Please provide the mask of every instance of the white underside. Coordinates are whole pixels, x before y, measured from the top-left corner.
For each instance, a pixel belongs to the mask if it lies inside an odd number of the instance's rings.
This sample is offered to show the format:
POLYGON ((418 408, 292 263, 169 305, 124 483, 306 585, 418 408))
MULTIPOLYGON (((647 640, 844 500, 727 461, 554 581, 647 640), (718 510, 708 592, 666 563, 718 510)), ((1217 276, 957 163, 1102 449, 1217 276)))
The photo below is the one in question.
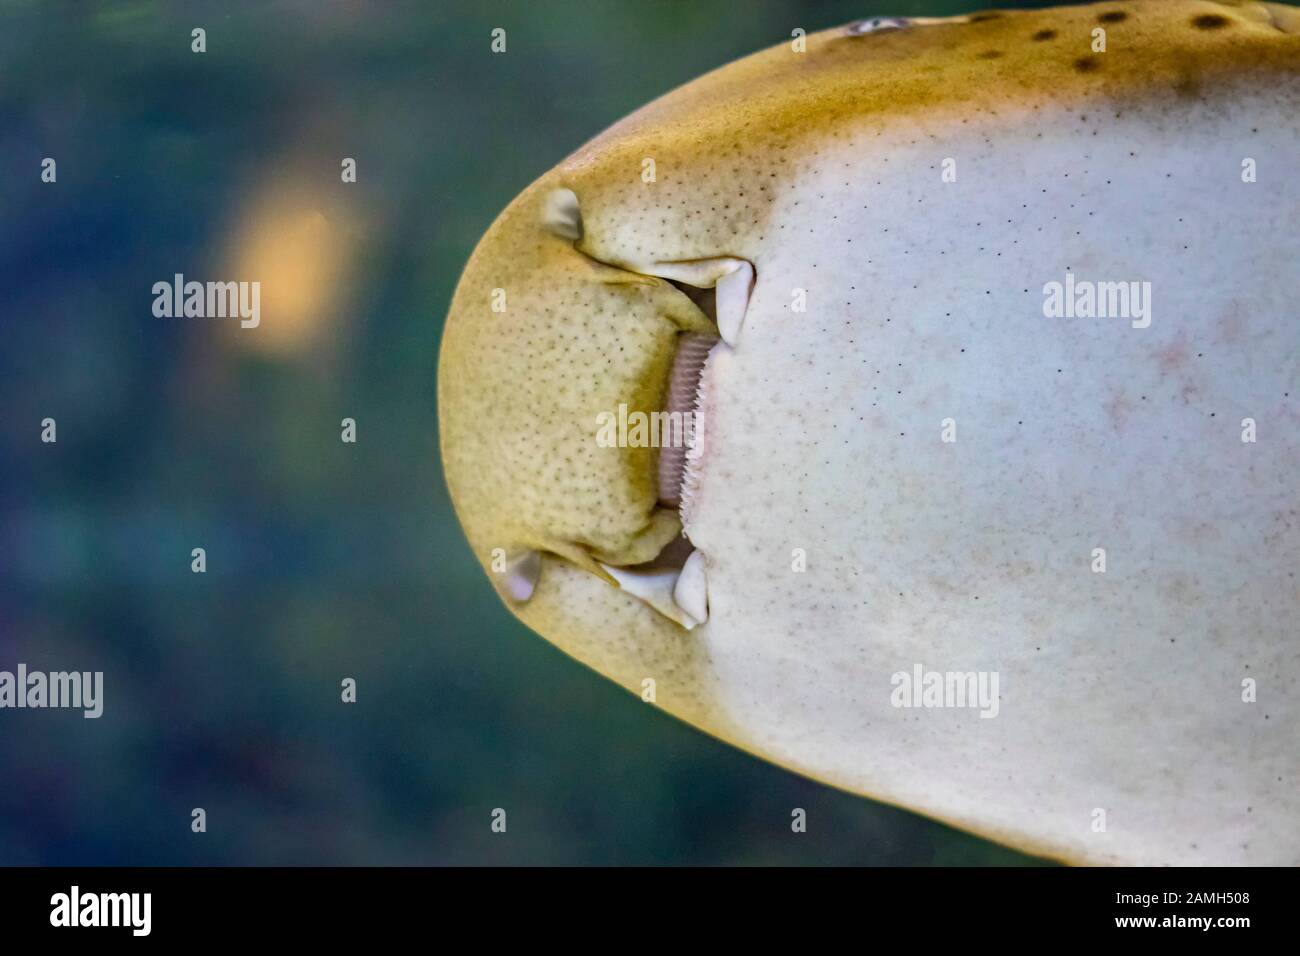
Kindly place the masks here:
POLYGON ((740 344, 712 356, 703 383, 706 442, 698 459, 687 532, 707 562, 709 620, 688 638, 705 644, 718 708, 758 753, 827 781, 1041 851, 1081 860, 1141 863, 1300 863, 1300 502, 1300 358, 1300 189, 1296 111, 1272 91, 1217 107, 1193 100, 1136 111, 1007 118, 1001 128, 948 125, 838 139, 805 169, 770 221, 740 344), (1135 329, 1130 318, 1045 318, 1044 283, 1082 280, 1151 282, 1151 327, 1135 329), (894 707, 892 675, 924 670, 998 673, 998 716, 984 719, 977 708, 894 707), (1243 158, 1256 159, 1258 182, 1242 183, 1243 158), (1257 422, 1258 441, 1242 442, 1243 418, 1257 422), (1244 679, 1257 681, 1257 702, 1243 702, 1244 679), (956 442, 942 442, 943 419, 954 419, 956 442), (947 157, 956 159, 956 182, 941 181, 947 157), (1105 549, 1106 572, 1094 572, 1094 548, 1105 549), (807 291, 807 312, 792 311, 799 288, 807 291))

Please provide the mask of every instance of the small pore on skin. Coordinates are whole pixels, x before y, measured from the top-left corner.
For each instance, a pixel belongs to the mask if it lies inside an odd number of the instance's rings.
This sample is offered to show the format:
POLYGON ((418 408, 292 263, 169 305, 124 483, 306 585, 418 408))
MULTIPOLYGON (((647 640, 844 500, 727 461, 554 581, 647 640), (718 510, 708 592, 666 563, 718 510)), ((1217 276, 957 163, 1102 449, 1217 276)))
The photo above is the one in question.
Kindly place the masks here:
POLYGON ((1057 36, 1057 31, 1053 29, 1044 29, 1038 31, 1032 35, 1032 41, 1041 42, 1053 39, 1057 36))
POLYGON ((1099 23, 1117 23, 1125 21, 1128 17, 1128 13, 1121 10, 1103 12, 1097 17, 1099 23))

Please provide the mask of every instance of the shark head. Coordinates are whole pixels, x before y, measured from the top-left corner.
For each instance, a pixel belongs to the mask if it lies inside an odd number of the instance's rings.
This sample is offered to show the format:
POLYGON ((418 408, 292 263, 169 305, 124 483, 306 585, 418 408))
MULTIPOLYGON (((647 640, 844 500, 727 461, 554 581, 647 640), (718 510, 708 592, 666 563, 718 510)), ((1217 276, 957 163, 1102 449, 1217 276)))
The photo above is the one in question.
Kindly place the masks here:
POLYGON ((1284 4, 1136 1, 925 20, 878 18, 802 37, 728 65, 640 109, 546 173, 506 208, 473 252, 451 304, 438 369, 442 456, 453 501, 474 553, 512 612, 537 633, 621 685, 708 732, 805 775, 1049 856, 1096 862, 1298 862, 1300 841, 1269 839, 1297 813, 1294 747, 1241 723, 1232 687, 1215 697, 1243 661, 1269 660, 1294 681, 1277 643, 1300 599, 1281 571, 1300 558, 1287 475, 1295 459, 1294 325, 1297 105, 1300 101, 1300 13, 1284 4), (685 411, 701 424, 688 449, 639 439, 626 423, 685 411), (1289 424, 1246 465, 1223 421, 1261 417, 1289 424), (996 688, 969 724, 943 688, 996 688), (1255 807, 1252 819, 1203 833, 1240 803, 1255 807), (1095 828, 1095 809, 1120 815, 1123 827, 1095 828), (1139 677, 1149 667, 1169 676, 1156 693, 1139 677), (931 674, 938 674, 938 707, 924 709, 931 674), (1071 307, 1051 319, 1051 286, 1071 307))

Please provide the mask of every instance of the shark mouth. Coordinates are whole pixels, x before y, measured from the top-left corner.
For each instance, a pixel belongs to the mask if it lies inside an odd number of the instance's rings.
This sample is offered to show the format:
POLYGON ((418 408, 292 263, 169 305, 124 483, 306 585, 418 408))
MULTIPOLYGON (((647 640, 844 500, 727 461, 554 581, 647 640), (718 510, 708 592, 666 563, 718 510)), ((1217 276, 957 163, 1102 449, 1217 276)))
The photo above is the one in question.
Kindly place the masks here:
MULTIPOLYGON (((663 445, 659 452, 656 477, 659 507, 677 509, 684 519, 690 500, 703 439, 703 381, 709 358, 720 348, 730 348, 718 335, 686 331, 678 336, 677 349, 669 372, 665 402, 668 423, 679 422, 685 427, 670 427, 673 433, 684 437, 683 441, 663 445)), ((707 586, 704 559, 684 531, 648 563, 629 567, 601 566, 625 590, 688 631, 708 620, 707 586)), ((691 290, 708 295, 692 296, 701 309, 712 317, 712 290, 691 290)))
POLYGON ((690 423, 690 427, 680 430, 689 439, 683 443, 673 443, 661 448, 657 468, 658 499, 663 506, 680 509, 683 505, 686 489, 690 453, 696 446, 700 430, 700 383, 707 359, 720 338, 703 333, 684 333, 679 336, 677 351, 671 367, 665 405, 669 422, 681 420, 690 423))
MULTIPOLYGON (((666 281, 684 295, 712 322, 717 332, 680 331, 664 392, 663 408, 669 432, 685 439, 659 445, 654 477, 658 507, 677 510, 685 524, 703 455, 707 370, 710 358, 720 349, 736 349, 756 282, 756 269, 751 261, 729 255, 687 260, 648 260, 607 261, 589 256, 579 245, 584 232, 580 200, 570 189, 553 189, 542 204, 541 227, 573 243, 576 250, 602 265, 666 281)), ((705 558, 684 532, 668 543, 655 558, 642 564, 618 566, 599 561, 601 568, 618 586, 687 630, 706 622, 709 615, 705 558)), ((518 581, 509 584, 508 591, 519 602, 530 598, 541 566, 529 553, 518 560, 518 581)))
MULTIPOLYGON (((659 506, 677 510, 686 525, 705 445, 706 394, 707 372, 711 356, 737 346, 756 278, 754 266, 748 260, 724 256, 710 259, 630 264, 634 271, 666 280, 688 297, 716 325, 717 333, 681 332, 669 372, 664 403, 668 423, 685 425, 676 431, 687 440, 660 446, 655 478, 659 506)), ((688 631, 709 620, 706 559, 684 532, 645 565, 620 568, 602 565, 621 587, 688 631)))

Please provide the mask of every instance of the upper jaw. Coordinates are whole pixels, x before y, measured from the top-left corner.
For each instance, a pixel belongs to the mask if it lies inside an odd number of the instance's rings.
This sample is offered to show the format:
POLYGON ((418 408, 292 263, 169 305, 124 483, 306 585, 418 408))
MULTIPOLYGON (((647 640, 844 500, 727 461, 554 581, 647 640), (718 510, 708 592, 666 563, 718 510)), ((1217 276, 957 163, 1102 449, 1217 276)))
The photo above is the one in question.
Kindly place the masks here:
POLYGON ((682 528, 676 500, 663 494, 656 473, 661 451, 634 442, 602 448, 596 436, 603 416, 640 412, 648 416, 665 409, 672 368, 683 333, 722 339, 726 349, 737 345, 756 273, 750 261, 730 254, 689 260, 599 261, 583 253, 580 195, 553 182, 536 184, 503 213, 470 259, 453 301, 440 357, 439 394, 444 461, 451 494, 476 554, 510 604, 530 601, 548 554, 577 565, 632 594, 683 627, 692 627, 708 614, 703 592, 703 560, 681 549, 682 528), (674 595, 688 565, 679 603, 674 595))

